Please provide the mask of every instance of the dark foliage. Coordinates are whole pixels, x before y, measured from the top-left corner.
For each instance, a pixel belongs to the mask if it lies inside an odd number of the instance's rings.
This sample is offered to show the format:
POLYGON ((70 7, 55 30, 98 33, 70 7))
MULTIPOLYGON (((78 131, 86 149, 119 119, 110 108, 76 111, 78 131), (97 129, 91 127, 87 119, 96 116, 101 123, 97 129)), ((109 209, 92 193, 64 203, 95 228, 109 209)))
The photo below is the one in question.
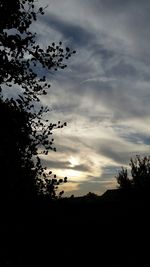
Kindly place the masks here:
POLYGON ((132 181, 130 180, 128 176, 128 173, 127 168, 126 170, 123 166, 121 170, 116 177, 118 183, 120 187, 120 188, 124 188, 129 189, 127 188, 131 187, 131 185, 132 181))
MULTIPOLYGON (((0 0, 0 89, 1 93, 0 98, 0 121, 1 125, 0 142, 0 162, 1 182, 0 186, 1 196, 5 196, 10 198, 29 198, 37 194, 48 194, 50 198, 56 198, 56 191, 59 184, 68 180, 66 179, 57 179, 55 174, 51 178, 52 172, 46 173, 46 168, 43 167, 39 156, 39 148, 41 153, 48 154, 49 150, 57 151, 54 145, 54 139, 50 138, 54 129, 66 126, 66 123, 59 122, 55 124, 50 123, 48 120, 44 120, 44 114, 50 110, 46 107, 43 107, 40 103, 36 104, 36 102, 40 102, 40 96, 47 94, 47 91, 50 86, 46 80, 46 75, 43 75, 44 71, 54 71, 66 68, 66 64, 64 63, 64 59, 68 59, 76 51, 72 51, 67 47, 65 49, 60 41, 57 46, 54 42, 44 49, 39 46, 36 42, 36 33, 33 33, 29 30, 32 23, 37 20, 37 15, 44 15, 44 10, 41 6, 38 10, 35 6, 35 0, 15 0, 11 1, 5 0, 0 0), (20 88, 20 93, 16 99, 4 99, 3 95, 7 87, 11 87, 12 90, 15 90, 16 86, 20 88), (41 74, 38 72, 41 68, 41 74)), ((63 192, 58 195, 61 196, 63 192)))
POLYGON ((67 59, 76 51, 72 51, 67 47, 63 49, 61 41, 57 46, 54 42, 44 49, 41 48, 36 42, 36 33, 32 33, 30 30, 30 27, 34 20, 37 20, 37 14, 44 14, 43 8, 40 8, 35 12, 34 0, 19 0, 7 1, 0 0, 0 15, 1 19, 0 24, 0 77, 1 90, 3 87, 3 85, 11 87, 14 84, 20 85, 23 90, 24 100, 29 101, 35 100, 39 101, 39 95, 46 94, 46 90, 51 86, 47 84, 45 75, 40 75, 38 71, 39 67, 44 68, 51 70, 64 69, 67 65, 63 63, 64 58, 67 59))
POLYGON ((121 189, 122 188, 133 188, 138 190, 142 192, 146 192, 147 190, 149 193, 150 185, 150 157, 148 156, 143 157, 137 156, 133 159, 131 158, 129 165, 131 169, 131 177, 129 177, 127 169, 123 168, 122 169, 118 174, 116 177, 118 183, 121 189))
POLYGON ((34 180, 36 176, 36 169, 32 160, 32 155, 36 153, 36 147, 32 144, 30 136, 32 132, 32 128, 30 123, 29 116, 28 112, 17 106, 16 102, 12 100, 3 101, 0 98, 0 112, 1 116, 0 123, 1 121, 0 142, 0 171, 1 175, 0 192, 0 196, 3 200, 6 198, 11 200, 17 197, 20 199, 26 197, 30 198, 35 196, 35 191, 34 180))

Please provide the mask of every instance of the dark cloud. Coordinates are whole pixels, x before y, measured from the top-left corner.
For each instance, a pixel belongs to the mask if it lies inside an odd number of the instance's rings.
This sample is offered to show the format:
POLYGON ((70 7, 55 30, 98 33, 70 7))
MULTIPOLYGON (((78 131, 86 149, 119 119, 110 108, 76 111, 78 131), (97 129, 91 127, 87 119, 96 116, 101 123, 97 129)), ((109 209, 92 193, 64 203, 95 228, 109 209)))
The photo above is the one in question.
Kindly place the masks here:
POLYGON ((120 77, 132 79, 136 77, 136 79, 139 73, 136 68, 132 65, 128 63, 127 64, 124 60, 120 60, 117 64, 112 67, 106 72, 108 76, 112 76, 116 78, 120 77))
MULTIPOLYGON (((65 154, 77 153, 78 152, 78 148, 76 147, 72 147, 59 144, 58 145, 56 140, 56 148, 59 153, 67 153, 65 154)), ((63 139, 63 142, 65 142, 65 136, 63 139)))
MULTIPOLYGON (((114 140, 110 138, 110 139, 99 138, 99 139, 97 138, 93 147, 95 147, 94 148, 100 156, 105 156, 105 157, 110 159, 113 162, 117 163, 119 167, 120 164, 127 164, 129 160, 131 153, 131 148, 129 144, 123 140, 114 140)), ((106 168, 105 167, 105 171, 109 169, 110 167, 108 164, 108 169, 106 168)), ((93 142, 94 144, 94 141, 93 142)))
POLYGON ((108 158, 109 158, 118 163, 119 164, 126 164, 128 162, 130 153, 125 152, 121 151, 124 149, 120 147, 118 150, 116 147, 112 147, 104 145, 103 145, 100 150, 100 153, 108 158))
POLYGON ((139 144, 141 143, 142 144, 148 145, 149 147, 150 143, 150 136, 148 134, 144 134, 136 133, 130 134, 127 133, 123 135, 122 133, 122 137, 129 142, 133 144, 133 143, 138 145, 139 144))
POLYGON ((108 0, 95 0, 92 2, 96 7, 100 6, 98 7, 102 8, 106 10, 110 10, 110 12, 114 11, 116 13, 120 11, 120 12, 125 10, 129 10, 129 8, 134 7, 135 9, 142 6, 146 6, 145 7, 149 6, 149 1, 145 0, 142 0, 142 3, 141 0, 125 0, 127 1, 121 0, 112 0, 114 1, 108 0))
POLYGON ((101 176, 102 178, 101 179, 108 181, 113 178, 114 178, 117 173, 118 167, 120 168, 120 163, 117 168, 117 166, 110 165, 103 167, 102 168, 102 172, 101 176))
POLYGON ((43 165, 49 169, 64 169, 68 168, 68 167, 70 163, 67 161, 63 161, 55 160, 57 161, 47 160, 49 159, 45 160, 46 159, 42 160, 43 165))
POLYGON ((74 44, 72 45, 76 46, 76 44, 79 46, 87 46, 88 42, 91 41, 89 42, 93 41, 94 38, 95 40, 95 35, 87 29, 85 29, 80 25, 78 25, 78 21, 68 22, 64 19, 62 19, 56 15, 53 15, 51 12, 48 16, 44 16, 43 18, 43 22, 50 26, 53 29, 61 33, 63 37, 63 39, 68 39, 69 41, 70 42, 74 44))
POLYGON ((42 160, 44 166, 48 168, 49 169, 68 169, 84 172, 88 172, 90 170, 88 166, 83 164, 80 164, 75 166, 71 166, 70 162, 68 161, 61 161, 57 160, 57 161, 50 160, 46 159, 48 160, 42 160))
POLYGON ((102 171, 104 175, 105 173, 105 177, 104 177, 106 181, 107 179, 107 175, 109 178, 110 174, 112 179, 113 178, 115 173, 116 173, 117 167, 117 166, 112 165, 108 165, 104 167, 102 167, 102 171))
MULTIPOLYGON (((104 105, 109 112, 112 113, 112 122, 117 122, 118 120, 123 121, 121 120, 126 120, 138 118, 143 118, 149 116, 150 112, 150 107, 148 103, 150 95, 149 90, 146 83, 134 80, 127 79, 123 78, 123 79, 110 80, 106 81, 102 81, 97 79, 96 81, 91 81, 90 84, 86 85, 86 92, 89 96, 93 102, 93 110, 99 103, 99 106, 104 105), (91 89, 92 86, 92 91, 91 89)), ((127 74, 125 73, 124 77, 127 74)))
MULTIPOLYGON (((92 51, 93 52, 91 56, 95 57, 96 55, 97 59, 98 59, 101 60, 99 59, 103 60, 104 65, 105 64, 107 60, 107 63, 109 59, 110 61, 115 55, 116 54, 114 50, 113 52, 113 49, 109 48, 107 48, 102 41, 101 39, 101 43, 100 41, 98 42, 99 41, 95 42, 97 43, 91 42, 90 41, 91 47, 90 47, 92 51)), ((102 39, 105 38, 106 38, 105 34, 102 34, 102 39)))
POLYGON ((82 164, 78 165, 77 165, 73 167, 70 167, 70 169, 71 169, 84 172, 89 172, 90 171, 90 167, 89 169, 88 165, 82 164))

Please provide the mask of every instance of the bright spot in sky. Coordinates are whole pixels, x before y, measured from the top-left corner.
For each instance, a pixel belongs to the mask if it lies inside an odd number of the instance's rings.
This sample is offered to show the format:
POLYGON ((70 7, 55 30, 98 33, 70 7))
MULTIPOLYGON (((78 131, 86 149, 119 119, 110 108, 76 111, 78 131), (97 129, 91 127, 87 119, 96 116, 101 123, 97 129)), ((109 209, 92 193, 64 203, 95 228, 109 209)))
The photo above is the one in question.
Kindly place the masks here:
POLYGON ((72 156, 71 155, 69 159, 70 167, 74 167, 78 165, 79 165, 79 159, 76 157, 72 156))
POLYGON ((85 174, 84 176, 83 172, 77 170, 69 169, 65 169, 65 173, 69 181, 79 181, 86 180, 85 178, 85 174))

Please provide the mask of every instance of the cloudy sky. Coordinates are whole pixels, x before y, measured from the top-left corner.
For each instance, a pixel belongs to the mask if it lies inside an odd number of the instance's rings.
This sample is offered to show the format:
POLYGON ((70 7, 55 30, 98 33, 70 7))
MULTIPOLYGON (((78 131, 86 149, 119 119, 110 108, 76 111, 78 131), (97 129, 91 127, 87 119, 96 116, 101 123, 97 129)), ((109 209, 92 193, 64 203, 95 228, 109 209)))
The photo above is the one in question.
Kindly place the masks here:
POLYGON ((68 182, 65 186, 65 195, 82 195, 88 193, 89 191, 101 194, 110 188, 116 187, 116 180, 114 178, 121 166, 128 166, 130 158, 138 154, 145 155, 149 155, 150 133, 150 19, 150 0, 144 0, 56 0, 40 0, 39 2, 44 6, 48 5, 44 15, 39 20, 37 25, 34 25, 34 29, 38 34, 38 42, 45 46, 53 41, 57 42, 62 41, 64 45, 76 50, 78 52, 68 61, 68 69, 60 71, 54 74, 50 73, 48 76, 51 86, 48 96, 42 99, 44 105, 48 105, 51 109, 49 115, 50 121, 67 121, 68 125, 66 128, 55 131, 54 135, 57 152, 55 153, 51 152, 48 157, 43 158, 45 165, 60 177, 68 176, 68 182))

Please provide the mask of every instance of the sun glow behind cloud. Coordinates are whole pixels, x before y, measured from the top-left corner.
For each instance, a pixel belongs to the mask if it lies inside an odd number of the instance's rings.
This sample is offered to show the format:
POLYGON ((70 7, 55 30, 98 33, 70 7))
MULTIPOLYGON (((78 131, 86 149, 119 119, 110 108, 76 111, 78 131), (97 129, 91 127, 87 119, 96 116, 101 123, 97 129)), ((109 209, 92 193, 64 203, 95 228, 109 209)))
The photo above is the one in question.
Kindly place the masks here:
POLYGON ((68 160, 70 164, 70 167, 74 167, 80 164, 78 163, 80 162, 78 158, 73 156, 70 156, 69 160, 68 160))
POLYGON ((59 169, 61 170, 57 170, 57 174, 60 176, 65 177, 63 176, 67 176, 70 182, 74 181, 78 181, 77 182, 86 180, 86 177, 83 173, 83 172, 77 170, 69 169, 63 169, 65 170, 59 169))

